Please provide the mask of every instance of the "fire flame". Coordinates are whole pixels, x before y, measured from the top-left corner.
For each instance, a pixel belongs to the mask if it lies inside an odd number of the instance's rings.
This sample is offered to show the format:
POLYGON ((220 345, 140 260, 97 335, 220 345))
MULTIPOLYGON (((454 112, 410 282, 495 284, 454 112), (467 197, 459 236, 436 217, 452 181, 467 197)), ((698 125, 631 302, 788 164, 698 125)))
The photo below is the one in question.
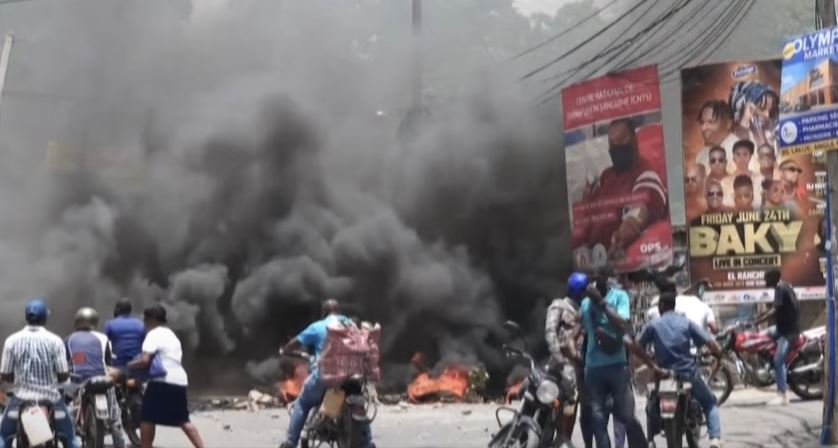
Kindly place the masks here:
POLYGON ((408 397, 410 402, 415 403, 419 403, 444 397, 453 399, 458 402, 464 400, 469 384, 469 369, 458 366, 450 366, 443 371, 438 377, 432 378, 429 373, 425 372, 420 373, 408 387, 408 397))
POLYGON ((295 363, 292 375, 291 375, 284 380, 279 382, 277 386, 278 390, 277 396, 283 404, 288 404, 294 401, 300 394, 304 383, 309 373, 308 364, 303 361, 295 362, 295 363))

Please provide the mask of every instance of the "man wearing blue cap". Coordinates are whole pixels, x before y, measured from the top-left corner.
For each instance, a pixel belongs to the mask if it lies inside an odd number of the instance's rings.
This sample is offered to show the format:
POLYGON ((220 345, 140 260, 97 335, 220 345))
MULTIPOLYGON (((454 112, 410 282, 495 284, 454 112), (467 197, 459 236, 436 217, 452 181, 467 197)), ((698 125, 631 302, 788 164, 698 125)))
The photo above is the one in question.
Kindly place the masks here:
POLYGON ((75 437, 72 420, 59 390, 59 383, 64 382, 70 377, 64 342, 61 338, 45 328, 48 312, 46 304, 40 299, 28 301, 25 312, 27 326, 22 330, 8 337, 5 342, 0 363, 0 377, 4 382, 14 382, 13 395, 7 402, 0 427, 0 448, 11 447, 16 434, 17 420, 9 417, 10 411, 17 411, 21 400, 28 401, 52 401, 56 415, 56 428, 59 438, 64 446, 74 448, 81 448, 80 441, 75 437))

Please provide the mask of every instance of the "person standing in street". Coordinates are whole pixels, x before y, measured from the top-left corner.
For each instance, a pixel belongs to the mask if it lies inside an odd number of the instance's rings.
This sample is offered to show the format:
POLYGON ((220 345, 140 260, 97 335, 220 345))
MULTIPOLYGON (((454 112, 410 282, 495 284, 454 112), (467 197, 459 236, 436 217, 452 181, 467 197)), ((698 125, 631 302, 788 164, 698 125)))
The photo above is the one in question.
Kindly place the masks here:
POLYGON ((142 346, 142 352, 138 359, 128 363, 128 369, 148 369, 149 382, 144 395, 142 405, 141 448, 152 448, 157 425, 180 427, 195 448, 203 448, 204 444, 196 426, 190 420, 187 404, 187 396, 188 376, 182 365, 182 349, 181 344, 175 333, 165 325, 167 321, 166 309, 159 305, 155 305, 144 310, 144 323, 148 332, 142 346))
POLYGON ((629 448, 646 448, 645 436, 640 422, 635 415, 635 402, 628 369, 627 354, 624 337, 631 333, 629 297, 627 293, 615 285, 609 285, 607 275, 603 272, 599 272, 595 284, 587 289, 587 297, 582 303, 580 311, 583 326, 587 335, 585 378, 585 392, 590 400, 597 448, 611 448, 607 427, 608 408, 607 404, 608 398, 613 401, 613 417, 625 426, 629 448))
POLYGON ((756 325, 766 322, 773 321, 775 326, 771 331, 772 337, 776 340, 777 347, 774 359, 774 364, 778 396, 768 403, 772 405, 785 405, 789 403, 789 399, 787 391, 787 372, 785 361, 791 346, 800 333, 799 312, 799 302, 792 285, 781 279, 781 273, 779 269, 773 269, 766 272, 765 277, 766 286, 774 289, 774 299, 773 306, 760 315, 755 321, 756 325))
POLYGON ((590 448, 590 442, 593 438, 593 432, 590 407, 585 401, 583 386, 584 382, 584 366, 578 345, 579 338, 579 310, 588 285, 588 278, 584 273, 574 272, 569 278, 567 284, 567 297, 553 300, 548 308, 545 325, 545 339, 548 345, 552 360, 561 369, 571 367, 575 371, 577 387, 579 390, 576 408, 571 416, 566 416, 562 426, 565 430, 565 436, 570 440, 576 420, 576 412, 581 404, 581 413, 579 420, 581 431, 587 447, 590 448))

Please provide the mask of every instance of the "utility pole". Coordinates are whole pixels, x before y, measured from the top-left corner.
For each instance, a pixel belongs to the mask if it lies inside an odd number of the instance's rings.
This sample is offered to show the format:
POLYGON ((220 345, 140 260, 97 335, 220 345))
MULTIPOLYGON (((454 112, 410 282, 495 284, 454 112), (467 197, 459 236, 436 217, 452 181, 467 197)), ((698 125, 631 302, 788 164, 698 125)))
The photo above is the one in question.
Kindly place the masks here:
POLYGON ((0 103, 2 103, 3 94, 6 77, 8 70, 14 37, 13 33, 6 33, 4 37, 2 48, 0 50, 0 103))
MULTIPOLYGON (((827 152, 826 221, 826 226, 827 288, 827 296, 826 300, 828 336, 824 369, 825 375, 824 382, 823 425, 820 439, 821 445, 833 445, 838 443, 838 410, 836 396, 835 378, 838 367, 836 360, 836 345, 838 341, 836 336, 835 293, 835 275, 833 264, 835 249, 835 225, 838 221, 838 191, 832 192, 832 185, 838 185, 838 150, 832 150, 827 152)), ((838 27, 835 8, 835 0, 815 0, 816 22, 819 29, 838 27)))
POLYGON ((402 145, 409 146, 417 135, 425 117, 425 110, 422 104, 423 82, 423 78, 422 74, 423 70, 422 19, 422 0, 412 0, 413 60, 413 66, 411 84, 411 104, 405 116, 400 123, 397 133, 397 138, 402 145))
POLYGON ((413 36, 413 75, 412 92, 413 108, 420 109, 422 104, 422 89, 423 85, 422 72, 423 68, 422 59, 422 0, 412 0, 412 14, 413 36))

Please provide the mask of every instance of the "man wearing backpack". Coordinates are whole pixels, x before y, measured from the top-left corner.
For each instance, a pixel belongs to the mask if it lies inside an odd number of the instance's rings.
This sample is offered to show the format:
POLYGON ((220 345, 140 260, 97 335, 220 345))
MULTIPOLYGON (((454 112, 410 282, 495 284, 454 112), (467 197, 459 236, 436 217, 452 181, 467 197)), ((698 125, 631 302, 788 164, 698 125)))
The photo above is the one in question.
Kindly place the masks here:
POLYGON ((585 362, 585 390, 591 406, 596 444, 597 448, 607 448, 611 446, 607 431, 608 415, 607 402, 609 398, 613 401, 613 417, 625 426, 629 448, 646 448, 645 436, 640 422, 635 415, 635 403, 629 374, 626 347, 624 340, 625 336, 631 333, 629 297, 627 293, 616 285, 609 285, 607 273, 603 271, 598 274, 595 283, 587 288, 587 297, 583 300, 580 310, 583 327, 587 335, 585 362))
MULTIPOLYGON (((328 332, 327 328, 331 325, 355 325, 352 321, 340 313, 340 306, 337 300, 329 299, 322 306, 322 319, 311 324, 296 337, 290 341, 280 350, 280 354, 306 349, 313 353, 310 369, 310 373, 304 384, 300 395, 294 403, 285 441, 281 444, 279 448, 296 448, 306 421, 311 410, 319 406, 324 398, 327 388, 320 378, 318 366, 319 357, 324 347, 328 332)), ((362 435, 364 448, 376 448, 372 441, 371 427, 367 424, 363 426, 362 435)))

